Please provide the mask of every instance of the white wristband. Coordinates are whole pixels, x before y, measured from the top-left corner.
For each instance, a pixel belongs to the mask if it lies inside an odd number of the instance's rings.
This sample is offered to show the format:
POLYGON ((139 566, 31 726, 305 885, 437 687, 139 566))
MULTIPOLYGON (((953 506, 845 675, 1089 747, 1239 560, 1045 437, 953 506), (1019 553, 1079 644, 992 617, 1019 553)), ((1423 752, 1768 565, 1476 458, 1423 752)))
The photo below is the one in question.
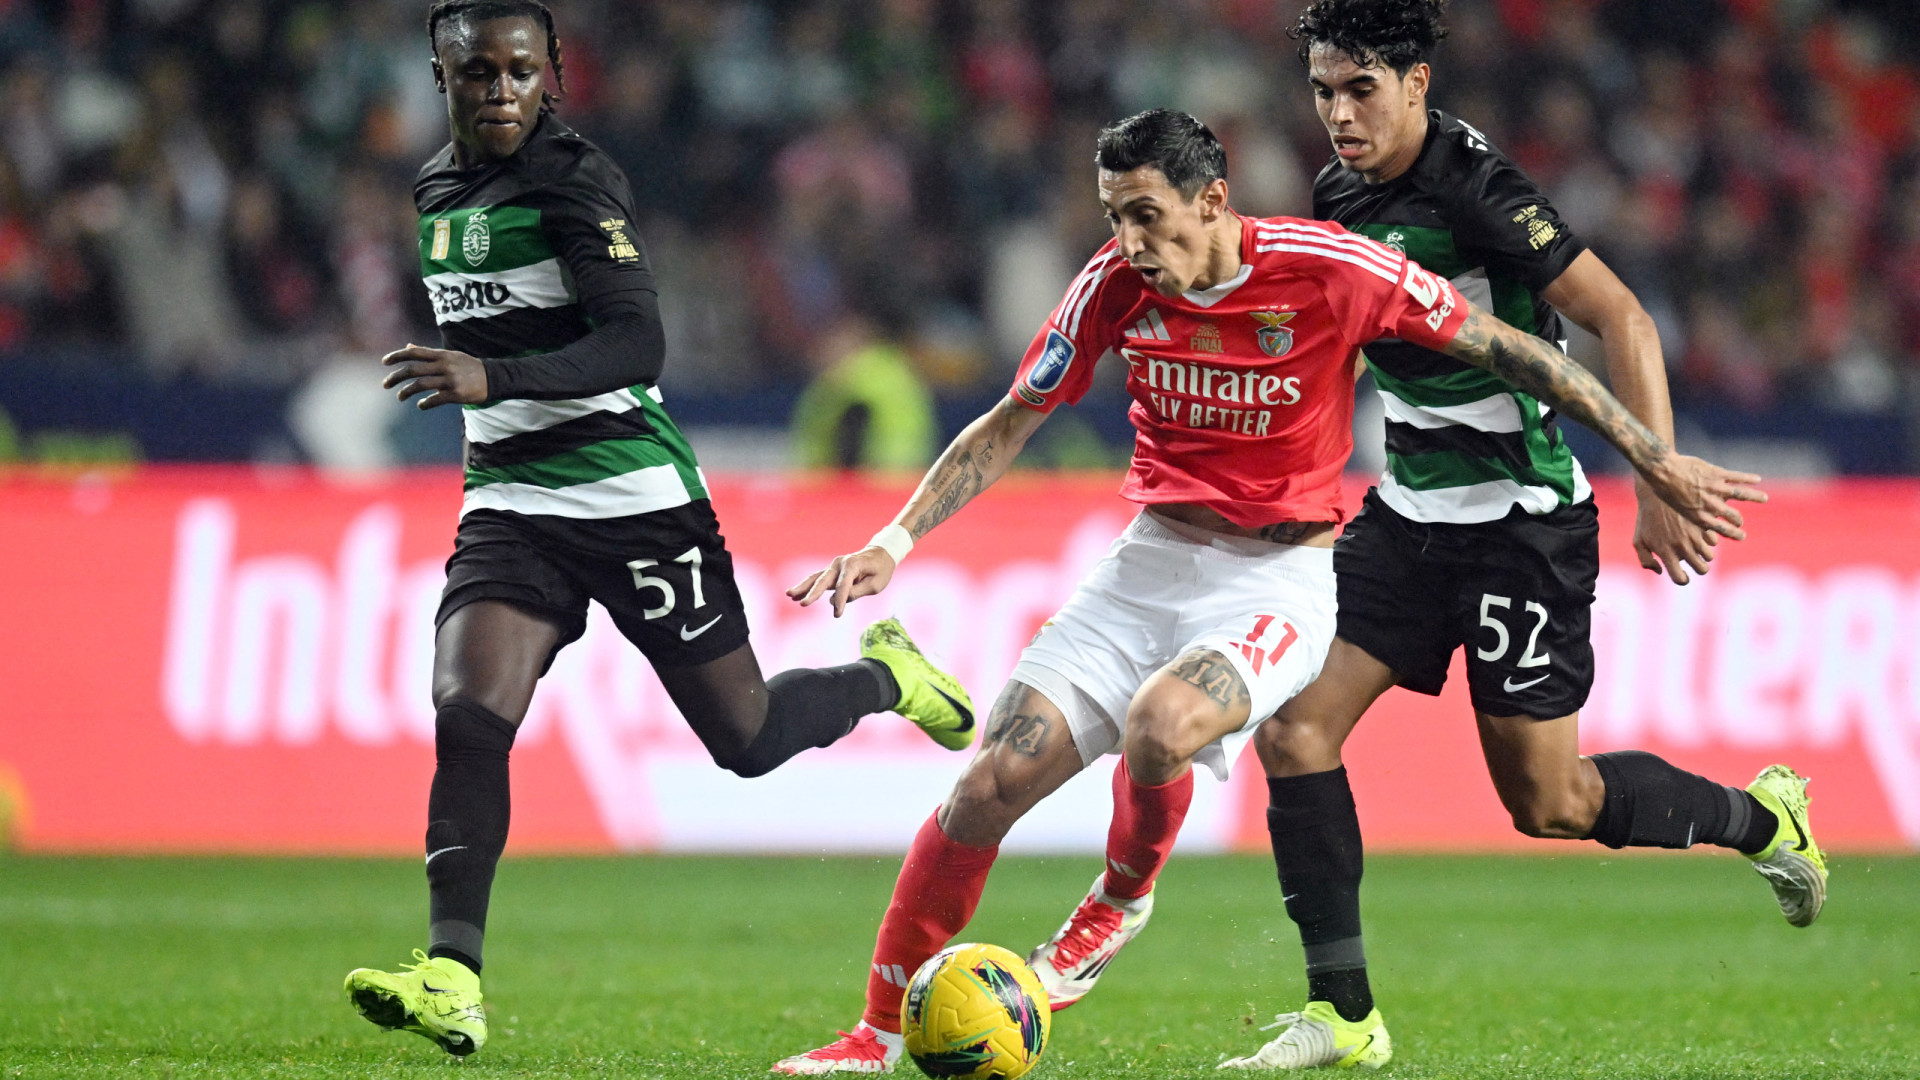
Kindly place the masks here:
POLYGON ((896 564, 900 563, 913 548, 914 540, 911 533, 905 528, 897 524, 889 524, 873 536, 868 546, 879 547, 887 552, 894 560, 896 564))

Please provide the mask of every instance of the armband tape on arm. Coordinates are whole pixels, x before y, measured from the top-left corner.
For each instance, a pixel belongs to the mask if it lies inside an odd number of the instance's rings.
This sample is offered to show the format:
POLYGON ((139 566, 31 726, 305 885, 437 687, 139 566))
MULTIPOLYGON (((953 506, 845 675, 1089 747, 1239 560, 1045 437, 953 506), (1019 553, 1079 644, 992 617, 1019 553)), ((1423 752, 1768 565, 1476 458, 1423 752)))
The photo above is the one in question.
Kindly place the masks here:
POLYGON ((868 545, 883 548, 898 565, 914 547, 914 540, 910 532, 899 524, 889 524, 874 535, 868 545))

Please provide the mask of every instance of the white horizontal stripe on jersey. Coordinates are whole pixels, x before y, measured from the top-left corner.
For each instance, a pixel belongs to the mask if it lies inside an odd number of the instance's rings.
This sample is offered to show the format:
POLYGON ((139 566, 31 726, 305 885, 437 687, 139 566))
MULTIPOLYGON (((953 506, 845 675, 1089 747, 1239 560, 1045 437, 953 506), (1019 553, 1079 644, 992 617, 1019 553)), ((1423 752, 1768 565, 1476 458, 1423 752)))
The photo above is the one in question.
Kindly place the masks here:
POLYGON ((559 261, 555 258, 512 269, 486 273, 448 272, 425 277, 423 281, 433 306, 437 325, 490 317, 518 308, 551 308, 564 306, 572 301, 559 261))
POLYGON ((1400 484, 1390 471, 1382 476, 1377 488, 1381 500, 1401 515, 1415 521, 1475 524, 1501 519, 1516 503, 1531 514, 1547 513, 1561 504, 1553 489, 1543 486, 1524 486, 1507 478, 1469 485, 1423 490, 1410 489, 1400 484))
POLYGON ((1256 244, 1256 252, 1279 251, 1318 255, 1359 266, 1391 283, 1399 284, 1399 274, 1381 269, 1379 265, 1369 259, 1337 249, 1301 243, 1276 243, 1256 244))
POLYGON ((1476 401, 1454 406, 1418 406, 1402 399, 1384 389, 1378 389, 1387 419, 1422 429, 1432 429, 1450 426, 1464 426, 1477 430, 1495 433, 1519 432, 1524 429, 1518 399, 1507 393, 1494 394, 1476 401))
POLYGON ((1492 311, 1493 303, 1490 280, 1484 266, 1467 271, 1451 279, 1452 283, 1464 299, 1486 310, 1492 311))
POLYGON ((467 442, 477 444, 491 443, 515 435, 543 429, 597 412, 619 413, 639 408, 639 401, 629 389, 622 389, 586 398, 546 401, 514 399, 500 402, 483 409, 463 409, 463 424, 467 442))
POLYGON ((1366 238, 1350 234, 1344 235, 1331 234, 1321 230, 1288 226, 1275 229, 1257 229, 1257 239, 1315 242, 1343 249, 1373 260, 1383 269, 1398 273, 1405 257, 1366 238))
MULTIPOLYGON (((1551 487, 1527 486, 1508 479, 1503 479, 1464 486, 1419 490, 1402 486, 1388 470, 1378 484, 1379 495, 1392 509, 1409 519, 1429 523, 1475 524, 1501 519, 1516 504, 1532 514, 1547 513, 1561 504, 1551 487)), ((1571 460, 1573 485, 1572 503, 1578 504, 1592 497, 1592 489, 1577 458, 1571 460)))
POLYGON ((461 514, 483 509, 584 519, 606 519, 647 513, 688 504, 693 498, 675 465, 649 466, 596 481, 558 489, 515 483, 488 484, 466 491, 461 514))

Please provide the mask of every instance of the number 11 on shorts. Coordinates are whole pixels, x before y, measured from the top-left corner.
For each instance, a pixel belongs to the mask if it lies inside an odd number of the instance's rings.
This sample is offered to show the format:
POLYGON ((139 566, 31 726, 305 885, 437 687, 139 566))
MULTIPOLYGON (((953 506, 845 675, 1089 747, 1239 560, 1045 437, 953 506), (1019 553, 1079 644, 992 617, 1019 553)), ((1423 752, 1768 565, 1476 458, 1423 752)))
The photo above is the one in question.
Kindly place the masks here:
POLYGON ((1254 629, 1243 642, 1235 644, 1250 663, 1255 674, 1259 673, 1264 665, 1278 663, 1290 647, 1299 637, 1297 630, 1288 623, 1281 623, 1284 632, 1278 644, 1268 649, 1260 648, 1260 643, 1277 617, 1270 615, 1260 615, 1255 617, 1254 629))

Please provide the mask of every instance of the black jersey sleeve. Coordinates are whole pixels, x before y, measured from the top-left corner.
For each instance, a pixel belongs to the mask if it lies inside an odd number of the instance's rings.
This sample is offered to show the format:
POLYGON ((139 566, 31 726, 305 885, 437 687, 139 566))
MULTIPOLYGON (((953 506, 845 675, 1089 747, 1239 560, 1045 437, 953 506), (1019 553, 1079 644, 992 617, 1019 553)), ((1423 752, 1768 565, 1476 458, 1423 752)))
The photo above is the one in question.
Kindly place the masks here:
POLYGON ((1586 248, 1531 179, 1496 150, 1480 150, 1480 160, 1459 189, 1453 210, 1454 234, 1462 255, 1495 275, 1509 277, 1537 295, 1561 275, 1586 248))
POLYGON ((490 397, 552 400, 588 396, 657 380, 664 367, 665 343, 654 278, 645 250, 632 222, 631 200, 625 179, 605 156, 591 152, 565 177, 543 188, 538 195, 542 224, 573 285, 578 303, 593 330, 560 350, 532 356, 486 361, 490 397))

